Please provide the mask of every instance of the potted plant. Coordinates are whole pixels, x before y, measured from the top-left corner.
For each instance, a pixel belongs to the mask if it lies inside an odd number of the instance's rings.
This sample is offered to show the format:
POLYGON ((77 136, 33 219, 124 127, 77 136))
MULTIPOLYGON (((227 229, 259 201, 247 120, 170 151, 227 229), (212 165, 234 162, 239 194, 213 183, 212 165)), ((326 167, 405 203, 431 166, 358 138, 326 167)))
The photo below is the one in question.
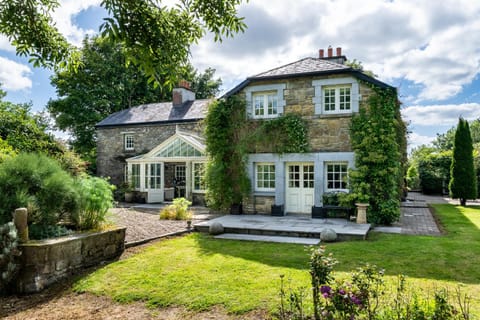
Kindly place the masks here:
POLYGON ((123 193, 124 199, 124 201, 128 203, 133 202, 134 196, 134 189, 130 183, 128 182, 124 182, 119 186, 119 190, 122 195, 123 193))

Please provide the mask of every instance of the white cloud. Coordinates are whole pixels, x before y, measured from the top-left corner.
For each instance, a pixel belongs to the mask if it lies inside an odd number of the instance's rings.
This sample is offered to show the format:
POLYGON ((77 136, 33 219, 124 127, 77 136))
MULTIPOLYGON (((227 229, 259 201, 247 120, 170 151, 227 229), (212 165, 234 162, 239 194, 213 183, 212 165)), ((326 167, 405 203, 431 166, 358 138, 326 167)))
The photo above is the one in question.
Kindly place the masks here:
POLYGON ((427 126, 455 126, 458 122, 458 118, 461 117, 469 121, 480 118, 480 103, 465 103, 463 104, 431 105, 427 106, 410 106, 402 109, 402 115, 405 120, 409 121, 412 125, 427 126))
POLYGON ((436 137, 421 135, 417 133, 413 132, 409 134, 408 139, 408 147, 407 147, 409 154, 412 149, 413 149, 419 146, 431 144, 431 143, 436 137))
POLYGON ((193 63, 199 68, 214 67, 226 83, 239 79, 309 56, 316 56, 319 48, 341 46, 348 58, 362 61, 366 69, 371 69, 385 81, 394 85, 403 79, 409 80, 419 87, 418 95, 411 101, 441 100, 453 97, 460 92, 465 85, 471 83, 480 70, 480 37, 474 36, 480 33, 480 2, 468 0, 422 1, 406 0, 398 1, 366 0, 360 5, 354 5, 348 0, 331 1, 327 0, 266 1, 254 0, 242 5, 240 13, 244 15, 248 28, 244 34, 240 34, 219 44, 208 37, 192 48, 193 63))
POLYGON ((31 73, 31 69, 27 65, 21 64, 0 56, 0 79, 1 87, 6 90, 13 90, 11 91, 19 90, 28 89, 32 87, 32 80, 28 77, 31 73))
POLYGON ((82 11, 87 9, 93 6, 99 6, 102 0, 84 0, 80 1, 76 0, 60 0, 60 7, 56 9, 52 16, 55 22, 58 29, 69 41, 75 45, 80 46, 82 41, 86 34, 93 34, 97 31, 91 30, 86 30, 79 27, 73 24, 73 20, 74 16, 82 11))
POLYGON ((9 40, 8 39, 5 35, 0 34, 0 50, 3 50, 9 52, 15 52, 15 48, 11 45, 9 40))

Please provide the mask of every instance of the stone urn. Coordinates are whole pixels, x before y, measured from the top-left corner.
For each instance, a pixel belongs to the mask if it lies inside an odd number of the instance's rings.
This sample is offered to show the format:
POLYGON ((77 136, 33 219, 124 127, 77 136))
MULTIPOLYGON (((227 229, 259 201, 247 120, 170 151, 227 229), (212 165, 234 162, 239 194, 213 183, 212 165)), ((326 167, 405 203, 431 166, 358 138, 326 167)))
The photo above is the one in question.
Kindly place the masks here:
POLYGON ((357 208, 357 214, 356 223, 359 224, 366 224, 367 222, 367 216, 366 218, 367 212, 367 207, 370 205, 367 203, 355 203, 355 204, 357 208))

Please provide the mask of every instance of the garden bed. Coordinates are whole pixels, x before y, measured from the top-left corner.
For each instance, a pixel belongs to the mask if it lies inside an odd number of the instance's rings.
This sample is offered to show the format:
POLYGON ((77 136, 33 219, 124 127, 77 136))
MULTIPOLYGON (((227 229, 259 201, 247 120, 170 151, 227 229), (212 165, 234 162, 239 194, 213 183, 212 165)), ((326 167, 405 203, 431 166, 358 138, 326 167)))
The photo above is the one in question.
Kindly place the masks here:
POLYGON ((15 290, 21 293, 27 293, 38 292, 50 285, 63 279, 73 273, 83 268, 93 266, 105 261, 114 259, 120 256, 124 250, 125 232, 127 228, 123 227, 100 232, 82 233, 51 239, 32 241, 19 245, 21 253, 20 272, 16 280, 15 290))

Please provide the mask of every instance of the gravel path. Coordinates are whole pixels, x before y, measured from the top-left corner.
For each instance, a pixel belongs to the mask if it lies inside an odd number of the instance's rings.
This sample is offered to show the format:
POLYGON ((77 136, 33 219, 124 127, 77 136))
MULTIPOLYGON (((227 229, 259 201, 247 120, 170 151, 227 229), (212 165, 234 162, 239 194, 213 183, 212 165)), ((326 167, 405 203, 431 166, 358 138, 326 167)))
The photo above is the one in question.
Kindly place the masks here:
POLYGON ((114 223, 120 226, 127 226, 125 243, 141 241, 147 239, 158 237, 176 232, 187 231, 187 221, 165 220, 160 220, 158 212, 153 211, 149 212, 144 212, 129 208, 116 208, 111 210, 112 214, 110 218, 114 223))

